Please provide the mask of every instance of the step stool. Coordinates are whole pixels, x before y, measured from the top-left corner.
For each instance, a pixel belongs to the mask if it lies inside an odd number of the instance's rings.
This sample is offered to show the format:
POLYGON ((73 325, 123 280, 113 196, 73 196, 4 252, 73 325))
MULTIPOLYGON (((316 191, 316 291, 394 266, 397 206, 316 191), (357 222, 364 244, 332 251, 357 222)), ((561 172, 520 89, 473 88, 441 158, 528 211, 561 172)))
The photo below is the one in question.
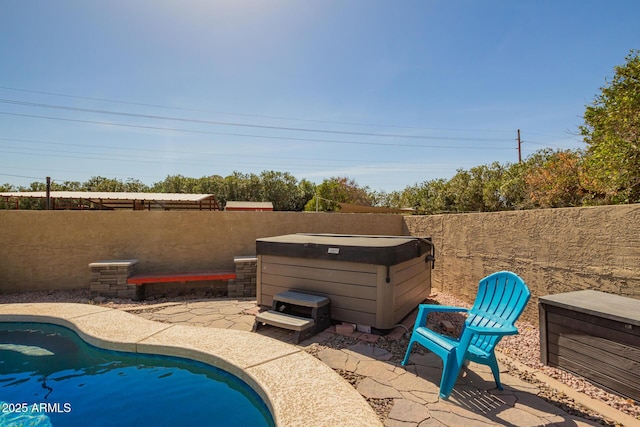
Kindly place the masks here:
POLYGON ((286 291, 273 296, 272 310, 260 313, 256 317, 253 328, 254 333, 260 324, 268 324, 277 327, 294 331, 293 339, 296 344, 322 331, 330 326, 330 299, 324 296, 315 295, 294 291, 286 291))

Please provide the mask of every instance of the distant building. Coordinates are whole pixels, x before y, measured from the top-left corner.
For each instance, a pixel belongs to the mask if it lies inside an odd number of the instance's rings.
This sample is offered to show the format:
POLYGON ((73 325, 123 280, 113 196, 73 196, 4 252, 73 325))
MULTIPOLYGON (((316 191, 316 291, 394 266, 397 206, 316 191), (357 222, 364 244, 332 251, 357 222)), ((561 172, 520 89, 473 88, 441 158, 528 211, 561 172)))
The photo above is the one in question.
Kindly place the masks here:
POLYGON ((263 202, 231 201, 227 201, 224 211, 273 211, 273 206, 272 202, 263 202))
POLYGON ((136 210, 220 210, 219 205, 214 195, 209 194, 159 193, 117 192, 92 192, 70 191, 42 191, 38 192, 0 192, 0 197, 9 206, 15 206, 15 209, 19 209, 19 199, 35 199, 47 200, 51 210, 115 210, 119 209, 136 210))

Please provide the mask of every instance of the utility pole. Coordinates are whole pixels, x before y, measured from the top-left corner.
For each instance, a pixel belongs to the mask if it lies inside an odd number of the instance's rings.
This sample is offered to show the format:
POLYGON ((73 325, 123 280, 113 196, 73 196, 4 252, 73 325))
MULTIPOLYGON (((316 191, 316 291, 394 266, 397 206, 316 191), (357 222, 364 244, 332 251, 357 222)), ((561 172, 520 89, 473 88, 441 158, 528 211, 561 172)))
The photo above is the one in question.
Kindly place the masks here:
POLYGON ((520 129, 518 129, 517 132, 518 151, 518 163, 522 163, 521 146, 522 141, 521 143, 520 129))
POLYGON ((51 199, 50 195, 51 189, 51 179, 50 177, 46 177, 46 210, 50 210, 51 208, 51 199))

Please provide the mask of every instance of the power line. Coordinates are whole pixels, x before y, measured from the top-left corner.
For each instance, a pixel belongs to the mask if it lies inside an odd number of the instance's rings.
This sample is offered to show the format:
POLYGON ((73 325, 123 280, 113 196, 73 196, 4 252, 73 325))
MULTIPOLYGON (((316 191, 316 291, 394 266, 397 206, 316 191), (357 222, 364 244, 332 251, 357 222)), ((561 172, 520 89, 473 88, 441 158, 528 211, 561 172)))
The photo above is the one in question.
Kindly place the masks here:
MULTIPOLYGON (((533 131, 527 131, 528 134, 536 135, 551 138, 560 138, 560 135, 551 135, 543 133, 541 133, 533 131)), ((571 135, 572 134, 567 131, 565 133, 569 135, 571 135)))
POLYGON ((502 150, 511 150, 514 148, 508 147, 494 147, 462 146, 421 145, 417 144, 408 144, 369 142, 333 140, 273 136, 231 133, 217 132, 198 130, 175 128, 171 128, 143 125, 137 125, 120 123, 96 121, 56 117, 38 115, 4 112, 0 112, 0 114, 6 115, 72 122, 124 127, 166 131, 216 135, 233 136, 253 138, 315 142, 363 145, 403 147, 422 148, 464 149, 502 150))
POLYGON ((403 138, 412 139, 478 141, 499 141, 503 139, 489 138, 469 138, 438 136, 412 135, 365 132, 331 130, 323 129, 301 128, 243 123, 186 118, 133 113, 106 110, 83 108, 60 105, 37 103, 5 99, 0 99, 0 103, 70 111, 123 116, 159 120, 163 120, 203 124, 251 128, 274 130, 280 130, 300 132, 323 133, 332 134, 366 136, 389 138, 403 138))
MULTIPOLYGON (((66 143, 46 141, 0 137, 0 144, 3 141, 10 141, 31 143, 49 145, 104 149, 114 149, 128 151, 137 151, 158 153, 158 148, 146 148, 118 147, 102 145, 66 143)), ((300 160, 325 161, 335 163, 337 162, 352 163, 352 160, 346 159, 320 158, 316 156, 310 157, 278 156, 272 156, 256 155, 252 154, 251 157, 254 158, 284 160, 300 160)), ((202 151, 197 152, 191 151, 162 150, 161 151, 166 154, 195 155, 215 155, 219 157, 221 156, 217 153, 202 151)), ((237 157, 244 158, 247 156, 243 153, 231 154, 223 155, 223 157, 237 157)), ((97 154, 95 153, 88 153, 77 151, 53 151, 56 152, 65 152, 75 154, 97 154)), ((39 150, 35 148, 15 147, 9 147, 9 149, 34 150, 39 150)), ((368 160, 367 163, 389 163, 385 160, 368 160)), ((415 164, 424 164, 417 162, 415 164)), ((131 158, 129 155, 127 158, 131 158)))
MULTIPOLYGON (((13 149, 5 149, 4 152, 8 153, 31 156, 54 158, 63 158, 89 160, 116 161, 120 163, 153 164, 177 166, 184 167, 190 165, 210 165, 210 160, 179 159, 177 160, 158 159, 153 157, 139 156, 134 157, 130 156, 117 156, 87 153, 65 152, 43 152, 40 150, 37 152, 26 152, 13 149)), ((298 161, 295 165, 274 163, 272 167, 278 166, 285 168, 289 171, 298 170, 303 170, 307 171, 311 168, 321 168, 332 167, 335 169, 345 168, 341 166, 335 166, 333 159, 299 158, 296 160, 302 160, 307 162, 302 162, 298 161)), ((366 161, 364 165, 358 165, 346 166, 346 168, 374 169, 378 170, 385 169, 385 165, 389 165, 389 162, 366 161), (375 163, 375 165, 370 165, 370 163, 375 163)), ((402 170, 421 169, 428 165, 423 162, 408 162, 402 164, 402 170)), ((251 162, 245 160, 235 164, 239 167, 265 166, 264 162, 251 162)), ((219 157, 221 158, 246 157, 241 155, 227 155, 219 157)), ((276 157, 274 160, 291 160, 286 158, 282 159, 276 157)), ((435 165, 428 169, 433 170, 438 169, 435 165)))
MULTIPOLYGON (((66 169, 62 170, 58 169, 52 169, 47 167, 47 174, 53 173, 70 174, 80 174, 84 176, 97 176, 108 175, 116 177, 125 177, 128 179, 136 179, 141 180, 142 178, 157 179, 157 176, 145 175, 138 175, 138 177, 133 177, 129 174, 111 173, 101 173, 94 170, 90 171, 70 171, 66 169)), ((0 165, 0 167, 8 169, 28 170, 37 171, 41 171, 43 168, 27 168, 23 167, 19 168, 4 165, 0 165)), ((18 175, 6 175, 11 176, 34 179, 42 179, 41 177, 37 177, 18 175)), ((70 181, 75 181, 71 179, 66 179, 58 178, 53 181, 59 182, 70 181)))
POLYGON ((34 179, 43 180, 43 177, 37 177, 20 175, 10 174, 0 173, 0 176, 5 176, 23 178, 34 179))
MULTIPOLYGON (((276 122, 262 124, 243 120, 233 121, 215 120, 201 119, 195 114, 161 115, 149 108, 158 108, 176 110, 187 112, 211 113, 211 111, 108 99, 69 95, 0 86, 1 89, 101 102, 109 102, 132 106, 149 107, 148 109, 136 109, 144 113, 136 113, 134 108, 117 108, 109 109, 77 107, 55 103, 32 102, 10 99, 0 99, 0 103, 17 106, 11 110, 29 112, 28 108, 42 108, 69 112, 58 114, 62 117, 11 112, 0 112, 4 115, 36 119, 153 130, 158 132, 144 132, 149 135, 160 135, 160 132, 175 132, 232 137, 264 139, 265 147, 271 147, 268 140, 279 141, 297 141, 317 143, 317 148, 339 151, 329 144, 345 144, 378 147, 474 150, 517 150, 524 147, 513 148, 513 138, 503 138, 440 136, 422 135, 417 132, 398 133, 345 131, 332 129, 321 126, 310 127, 278 126, 276 122), (360 141, 313 138, 304 137, 304 133, 361 136, 360 141), (106 120, 85 120, 82 116, 92 118, 86 114, 93 114, 126 117, 124 124, 110 121, 113 117, 102 117, 106 120), (251 134, 239 132, 216 132, 214 126, 226 126, 253 129, 251 134), (434 144, 375 140, 372 138, 391 138, 395 140, 409 139, 418 140, 433 140, 434 144), (182 122, 191 125, 181 127, 168 127, 156 126, 170 123, 153 123, 146 120, 182 122), (478 142, 496 142, 495 146, 469 144, 465 146, 455 145, 457 141, 478 142), (274 136, 277 132, 286 135, 286 132, 297 132, 291 136, 274 136), (502 146, 506 141, 509 146, 502 146), (147 111, 151 114, 143 114, 147 111)), ((102 160, 105 165, 121 162, 131 162, 165 164, 181 169, 190 164, 197 167, 205 161, 201 156, 210 154, 199 149, 205 143, 213 150, 222 145, 233 146, 239 143, 231 138, 206 138, 210 141, 198 143, 197 148, 191 151, 165 150, 160 144, 158 148, 136 148, 131 144, 121 147, 102 145, 34 141, 5 138, 0 138, 8 141, 25 142, 84 148, 81 150, 66 150, 25 147, 7 147, 6 152, 27 156, 44 156, 77 159, 102 160), (154 157, 145 154, 162 152, 168 158, 154 157), (119 152, 95 152, 103 149, 113 149, 119 152), (179 158, 183 154, 191 157, 179 158)), ((303 170, 313 174, 324 170, 319 168, 333 167, 340 168, 339 162, 354 163, 353 159, 346 159, 339 156, 331 159, 250 155, 251 163, 247 161, 247 153, 240 153, 241 148, 236 147, 237 154, 222 154, 212 153, 218 160, 226 158, 239 158, 237 167, 247 167, 251 164, 277 169, 278 160, 294 160, 295 165, 287 164, 283 167, 288 171, 303 170), (273 159, 260 163, 260 159, 273 159)), ((217 113, 264 119, 291 120, 330 124, 351 125, 420 130, 435 130, 465 132, 514 132, 462 129, 444 129, 409 127, 386 125, 300 119, 250 114, 217 112, 217 113)), ((345 169, 370 168, 379 167, 382 171, 387 163, 389 171, 395 166, 384 160, 360 161, 369 164, 354 165, 345 169)), ((404 163, 409 171, 416 165, 423 167, 430 164, 422 162, 404 163)), ((312 144, 288 145, 281 147, 298 149, 312 146, 312 144)), ((191 139, 184 137, 185 142, 180 141, 177 146, 186 150, 191 139)), ((354 159, 365 153, 370 154, 377 151, 362 148, 354 159)), ((520 142, 547 146, 549 145, 523 140, 520 142)), ((438 169, 439 164, 432 163, 432 169, 438 169)), ((170 169, 158 165, 157 170, 170 169)), ((416 159, 415 152, 411 152, 412 159, 416 159)), ((241 141, 251 147, 250 141, 241 141)), ((78 105, 92 105, 87 102, 78 105)), ((146 147, 155 147, 149 143, 146 147)), ((404 153, 398 149, 397 153, 404 153)))
POLYGON ((125 162, 146 163, 171 164, 175 163, 175 161, 165 161, 152 157, 144 157, 142 156, 138 157, 124 156, 120 157, 116 156, 111 156, 102 154, 82 153, 63 151, 42 152, 42 150, 38 150, 38 152, 26 152, 13 149, 5 149, 4 153, 22 154, 32 156, 56 157, 76 159, 93 160, 101 160, 125 162))
POLYGON ((16 88, 4 86, 0 86, 0 89, 29 93, 42 94, 46 95, 94 101, 114 103, 128 105, 139 106, 186 111, 197 112, 202 112, 212 114, 220 114, 236 116, 257 118, 319 123, 331 124, 377 127, 417 130, 471 132, 509 133, 512 131, 502 130, 474 129, 457 129, 441 128, 415 127, 394 125, 351 122, 296 118, 277 116, 230 112, 205 110, 201 109, 189 108, 137 102, 73 95, 16 88))
MULTIPOLYGON (((535 141, 527 140, 526 140, 522 142, 525 142, 531 144, 541 146, 548 147, 551 145, 535 141)), ((560 148, 574 148, 574 147, 564 144, 553 144, 553 146, 560 148)), ((578 143, 583 143, 583 141, 575 141, 578 143)))

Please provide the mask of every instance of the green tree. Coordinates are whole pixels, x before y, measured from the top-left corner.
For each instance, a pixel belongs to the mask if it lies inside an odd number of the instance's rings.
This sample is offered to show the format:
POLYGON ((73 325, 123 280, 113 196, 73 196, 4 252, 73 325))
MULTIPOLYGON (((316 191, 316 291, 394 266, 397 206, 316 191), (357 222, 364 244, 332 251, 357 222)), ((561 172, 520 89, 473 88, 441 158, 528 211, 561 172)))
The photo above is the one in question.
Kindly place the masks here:
POLYGON ((482 183, 478 176, 481 172, 477 169, 470 171, 462 169, 458 169, 456 174, 448 181, 448 188, 454 201, 453 209, 457 212, 479 212, 484 211, 484 208, 482 183))
POLYGON ((402 191, 391 192, 388 198, 389 202, 388 206, 396 208, 405 208, 409 207, 414 209, 414 214, 434 214, 448 212, 454 204, 449 189, 448 182, 443 179, 435 179, 406 187, 402 191))
POLYGON ((107 192, 149 192, 149 187, 137 179, 129 178, 125 181, 98 176, 94 176, 84 183, 66 181, 61 184, 56 184, 54 181, 55 190, 70 191, 84 191, 107 192))
POLYGON ((15 187, 11 184, 7 183, 3 184, 0 184, 0 192, 12 192, 17 191, 15 187))
POLYGON ((260 175, 262 190, 262 201, 268 201, 273 202, 274 210, 283 211, 287 211, 298 210, 300 194, 297 180, 294 176, 287 172, 263 171, 260 175))
POLYGON ((317 209, 321 211, 339 211, 339 202, 348 203, 366 206, 372 206, 372 201, 370 196, 368 187, 361 187, 352 179, 345 177, 333 177, 325 180, 317 186, 316 193, 313 197, 305 206, 305 211, 314 211, 317 209))
POLYGON ((317 186, 313 183, 305 179, 303 179, 298 183, 295 202, 295 206, 293 210, 298 211, 302 211, 305 209, 305 205, 313 198, 316 193, 317 186))
MULTIPOLYGON (((12 184, 6 183, 4 184, 0 184, 0 192, 13 192, 18 191, 12 184)), ((4 198, 0 198, 0 209, 11 209, 15 208, 15 203, 11 203, 9 202, 4 198)))
POLYGON ((415 214, 433 214, 442 212, 444 209, 444 195, 442 192, 446 184, 446 180, 439 180, 425 181, 421 183, 406 187, 402 192, 396 192, 393 197, 391 207, 401 208, 405 207, 409 207, 413 209, 415 214))
POLYGON ((223 176, 217 175, 212 175, 199 178, 195 187, 195 192, 199 194, 213 194, 220 207, 224 206, 227 200, 225 180, 223 176))
POLYGON ((122 189, 123 187, 123 191, 128 192, 149 192, 150 190, 149 186, 148 186, 142 182, 136 179, 130 178, 128 178, 124 183, 122 189))
POLYGON ((451 190, 451 186, 447 180, 441 178, 428 181, 426 191, 425 189, 424 208, 424 212, 430 214, 447 213, 455 211, 455 200, 451 190))
MULTIPOLYGON (((51 190, 54 191, 113 191, 111 190, 88 190, 90 183, 81 183, 78 181, 63 181, 61 184, 55 181, 51 181, 51 190)), ((107 178, 99 178, 105 180, 107 178)))
POLYGON ((259 176, 254 174, 245 174, 235 171, 230 176, 225 177, 226 197, 226 201, 263 201, 262 192, 262 184, 259 176))
POLYGON ((640 202, 640 51, 632 50, 626 57, 626 64, 614 67, 615 73, 612 80, 604 85, 592 104, 587 106, 584 116, 584 125, 579 128, 588 147, 585 156, 585 168, 588 179, 588 188, 603 198, 605 203, 627 203, 640 202))
POLYGON ((449 207, 458 212, 485 212, 502 210, 506 208, 506 203, 501 191, 502 187, 502 179, 506 169, 497 161, 490 165, 481 165, 472 168, 468 171, 461 169, 454 176, 447 184, 446 190, 449 192, 448 197, 453 200, 453 206, 449 207))
MULTIPOLYGON (((403 206, 402 198, 404 191, 393 191, 389 192, 379 192, 374 195, 377 205, 387 207, 393 208, 397 208, 403 206)), ((403 205, 406 207, 409 205, 403 205)))
POLYGON ((167 193, 197 193, 196 189, 197 189, 199 183, 197 179, 185 177, 181 175, 171 175, 166 177, 163 181, 154 184, 151 189, 152 192, 167 193))
POLYGON ((502 191, 503 181, 507 168, 498 162, 494 162, 490 166, 485 165, 478 168, 477 171, 472 170, 482 189, 483 207, 484 211, 495 211, 508 210, 508 206, 507 201, 502 191))
POLYGON ((506 167, 501 179, 500 192, 503 206, 505 210, 525 209, 532 206, 528 202, 528 197, 525 177, 528 169, 528 162, 523 162, 511 164, 506 167))

